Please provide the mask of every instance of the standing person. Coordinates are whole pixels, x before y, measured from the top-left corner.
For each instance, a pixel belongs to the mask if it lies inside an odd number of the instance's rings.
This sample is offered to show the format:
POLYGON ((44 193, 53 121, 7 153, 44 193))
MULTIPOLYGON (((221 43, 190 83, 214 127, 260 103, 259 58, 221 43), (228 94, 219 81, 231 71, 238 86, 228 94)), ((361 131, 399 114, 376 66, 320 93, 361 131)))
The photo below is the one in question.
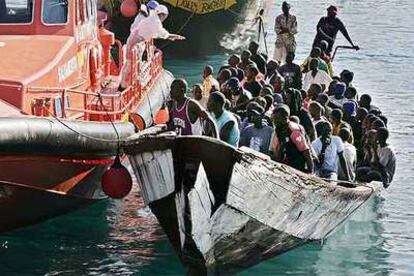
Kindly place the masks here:
POLYGON ((263 55, 259 53, 259 43, 255 41, 251 41, 248 48, 251 53, 251 59, 256 65, 261 74, 265 75, 266 73, 266 60, 263 56, 263 55))
POLYGON ((169 129, 174 130, 182 135, 200 135, 205 134, 213 137, 217 137, 217 133, 215 124, 213 120, 198 103, 186 96, 186 93, 188 85, 184 79, 176 79, 172 82, 171 87, 170 95, 173 102, 170 111, 170 120, 168 124, 169 129))
POLYGON ((281 162, 304 172, 313 173, 314 165, 311 155, 311 148, 306 138, 306 134, 304 130, 300 125, 289 120, 290 114, 290 108, 286 105, 282 104, 275 107, 272 117, 275 128, 275 132, 272 138, 271 149, 272 159, 278 162, 281 162))
POLYGON ((342 140, 337 136, 332 136, 332 127, 330 123, 326 122, 322 122, 318 124, 321 125, 321 135, 311 144, 314 150, 318 157, 318 161, 316 167, 316 173, 318 177, 334 180, 338 180, 338 164, 337 160, 339 160, 341 166, 344 170, 345 178, 344 180, 349 181, 350 178, 346 161, 344 157, 344 146, 342 140))
POLYGON ((213 85, 216 89, 216 90, 220 89, 219 83, 213 76, 214 71, 212 66, 208 65, 204 68, 203 75, 203 90, 207 97, 209 96, 213 87, 213 85))
POLYGON ((310 60, 310 70, 312 70, 308 72, 304 75, 303 88, 306 92, 310 88, 311 84, 316 83, 324 86, 323 91, 328 87, 332 80, 330 76, 324 71, 318 69, 319 65, 319 60, 314 58, 310 60))
POLYGON ((126 43, 127 55, 126 61, 121 71, 121 81, 119 89, 121 91, 128 87, 131 81, 130 78, 130 68, 131 70, 130 54, 132 49, 141 42, 148 41, 156 38, 167 39, 172 41, 179 40, 183 40, 186 38, 177 34, 171 34, 163 27, 162 23, 168 16, 168 8, 163 5, 155 6, 154 11, 150 11, 149 15, 145 18, 140 12, 137 16, 139 20, 133 24, 132 24, 129 36, 126 43))
POLYGON ((226 100, 225 96, 220 92, 215 92, 210 95, 207 105, 208 111, 212 113, 214 119, 217 125, 218 137, 223 141, 235 147, 238 147, 240 138, 240 131, 238 126, 238 122, 235 116, 230 112, 224 109, 224 107, 226 100))
POLYGON ((277 36, 275 46, 274 55, 274 59, 281 63, 281 64, 285 63, 286 57, 288 52, 292 52, 295 53, 296 49, 296 43, 295 36, 297 33, 297 21, 294 15, 290 14, 290 10, 291 6, 285 0, 282 4, 282 11, 283 13, 276 17, 275 24, 275 32, 277 36))
POLYGON ((286 57, 286 64, 285 64, 279 68, 279 73, 284 77, 285 81, 285 88, 294 88, 300 90, 302 89, 302 74, 301 69, 299 65, 293 62, 295 57, 295 53, 293 52, 288 52, 287 56, 286 57))
POLYGON ((340 31, 343 35, 354 48, 358 50, 360 48, 355 45, 349 35, 345 26, 339 18, 337 18, 337 14, 338 10, 336 6, 329 6, 327 9, 327 16, 321 18, 317 25, 317 33, 313 43, 313 47, 319 46, 322 40, 328 41, 328 46, 326 50, 326 54, 330 55, 332 51, 338 31, 340 31))
POLYGON ((201 84, 195 84, 192 89, 192 98, 196 101, 205 109, 207 108, 207 106, 208 96, 205 96, 204 93, 203 88, 201 84))
MULTIPOLYGON (((340 137, 343 143, 344 147, 343 155, 345 160, 346 161, 350 179, 352 181, 354 181, 356 176, 357 154, 355 146, 349 143, 348 141, 350 137, 351 134, 349 130, 345 128, 342 128, 339 133, 339 137, 340 137)), ((347 180, 346 175, 344 171, 344 167, 343 169, 340 163, 339 165, 338 170, 338 179, 341 180, 347 180)))
POLYGON ((269 154, 269 149, 272 136, 273 132, 273 128, 264 124, 263 121, 263 116, 264 110, 262 107, 254 109, 251 110, 252 114, 252 118, 253 124, 245 128, 241 131, 240 140, 240 146, 246 146, 252 149, 265 154, 269 154))

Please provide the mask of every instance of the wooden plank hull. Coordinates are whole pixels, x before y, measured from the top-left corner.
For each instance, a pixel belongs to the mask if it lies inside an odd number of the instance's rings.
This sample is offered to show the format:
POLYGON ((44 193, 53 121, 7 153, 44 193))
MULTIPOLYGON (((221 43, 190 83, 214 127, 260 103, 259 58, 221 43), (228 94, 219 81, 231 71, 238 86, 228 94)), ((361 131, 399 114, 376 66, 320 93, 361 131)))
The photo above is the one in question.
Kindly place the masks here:
POLYGON ((203 137, 176 137, 170 133, 161 135, 136 137, 124 146, 143 192, 144 199, 156 216, 184 265, 188 267, 190 274, 199 274, 234 273, 268 258, 275 256, 311 240, 324 239, 375 193, 380 185, 360 186, 353 188, 346 188, 322 181, 270 160, 265 156, 245 148, 238 150, 219 141, 203 137))

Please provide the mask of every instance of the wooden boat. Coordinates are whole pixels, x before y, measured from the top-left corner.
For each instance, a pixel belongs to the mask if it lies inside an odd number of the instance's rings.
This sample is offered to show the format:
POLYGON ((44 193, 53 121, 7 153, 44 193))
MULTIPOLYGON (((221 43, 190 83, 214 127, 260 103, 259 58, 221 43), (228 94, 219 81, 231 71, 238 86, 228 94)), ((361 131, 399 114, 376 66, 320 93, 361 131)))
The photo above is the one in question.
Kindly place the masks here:
POLYGON ((97 14, 96 0, 55 1, 27 0, 23 1, 0 1, 0 146, 0 232, 35 223, 106 198, 101 189, 101 179, 104 172, 113 162, 118 150, 118 141, 152 124, 162 106, 172 78, 171 74, 162 68, 162 52, 149 43, 145 45, 148 56, 147 61, 141 61, 141 54, 136 48, 130 53, 131 85, 123 91, 118 92, 120 69, 124 62, 124 49, 119 41, 114 40, 114 34, 103 28, 97 14), (111 56, 111 48, 117 48, 119 55, 119 64, 111 56))
POLYGON ((330 234, 382 187, 381 183, 374 183, 348 188, 324 181, 313 176, 307 175, 287 166, 272 161, 266 156, 246 148, 237 149, 215 139, 198 136, 180 136, 154 128, 133 136, 123 145, 137 178, 145 201, 158 219, 176 252, 191 275, 234 273, 310 241, 324 239, 330 234))

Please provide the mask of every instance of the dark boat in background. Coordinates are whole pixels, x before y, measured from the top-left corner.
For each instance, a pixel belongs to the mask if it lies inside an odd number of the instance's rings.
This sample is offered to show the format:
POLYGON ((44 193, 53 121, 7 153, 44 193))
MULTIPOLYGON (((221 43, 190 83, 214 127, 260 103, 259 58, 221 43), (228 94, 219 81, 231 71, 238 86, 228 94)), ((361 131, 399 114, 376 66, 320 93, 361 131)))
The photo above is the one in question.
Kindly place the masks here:
MULTIPOLYGON (((258 14, 259 10, 265 7, 270 1, 266 0, 164 0, 159 2, 167 6, 170 14, 164 23, 164 27, 170 32, 179 34, 185 36, 187 40, 176 42, 165 41, 161 40, 157 42, 157 46, 169 55, 190 56, 198 56, 217 52, 223 50, 235 50, 245 46, 248 40, 247 38, 257 34, 258 25, 252 26, 258 14)), ((111 22, 108 27, 112 31, 116 34, 117 39, 126 42, 129 34, 129 30, 134 18, 127 18, 123 17, 120 11, 121 1, 111 1, 112 5, 104 5, 107 11, 111 22)), ((109 1, 101 1, 105 3, 109 1)))

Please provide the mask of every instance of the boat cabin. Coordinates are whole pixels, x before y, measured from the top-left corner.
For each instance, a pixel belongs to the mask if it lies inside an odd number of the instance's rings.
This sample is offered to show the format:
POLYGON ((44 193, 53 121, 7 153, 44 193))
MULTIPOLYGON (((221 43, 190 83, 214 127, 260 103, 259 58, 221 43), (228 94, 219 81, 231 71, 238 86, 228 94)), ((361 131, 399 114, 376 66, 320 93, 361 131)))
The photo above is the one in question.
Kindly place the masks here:
POLYGON ((0 100, 5 103, 14 107, 24 115, 45 116, 55 116, 61 118, 88 120, 121 120, 126 111, 137 106, 162 69, 162 53, 154 47, 152 43, 147 43, 148 57, 147 62, 141 62, 137 48, 130 53, 132 69, 131 73, 132 85, 121 93, 117 91, 120 69, 123 64, 125 47, 114 38, 114 34, 103 27, 104 20, 97 8, 97 0, 0 0, 0 68, 0 100), (112 58, 112 53, 117 53, 116 59, 112 58))

